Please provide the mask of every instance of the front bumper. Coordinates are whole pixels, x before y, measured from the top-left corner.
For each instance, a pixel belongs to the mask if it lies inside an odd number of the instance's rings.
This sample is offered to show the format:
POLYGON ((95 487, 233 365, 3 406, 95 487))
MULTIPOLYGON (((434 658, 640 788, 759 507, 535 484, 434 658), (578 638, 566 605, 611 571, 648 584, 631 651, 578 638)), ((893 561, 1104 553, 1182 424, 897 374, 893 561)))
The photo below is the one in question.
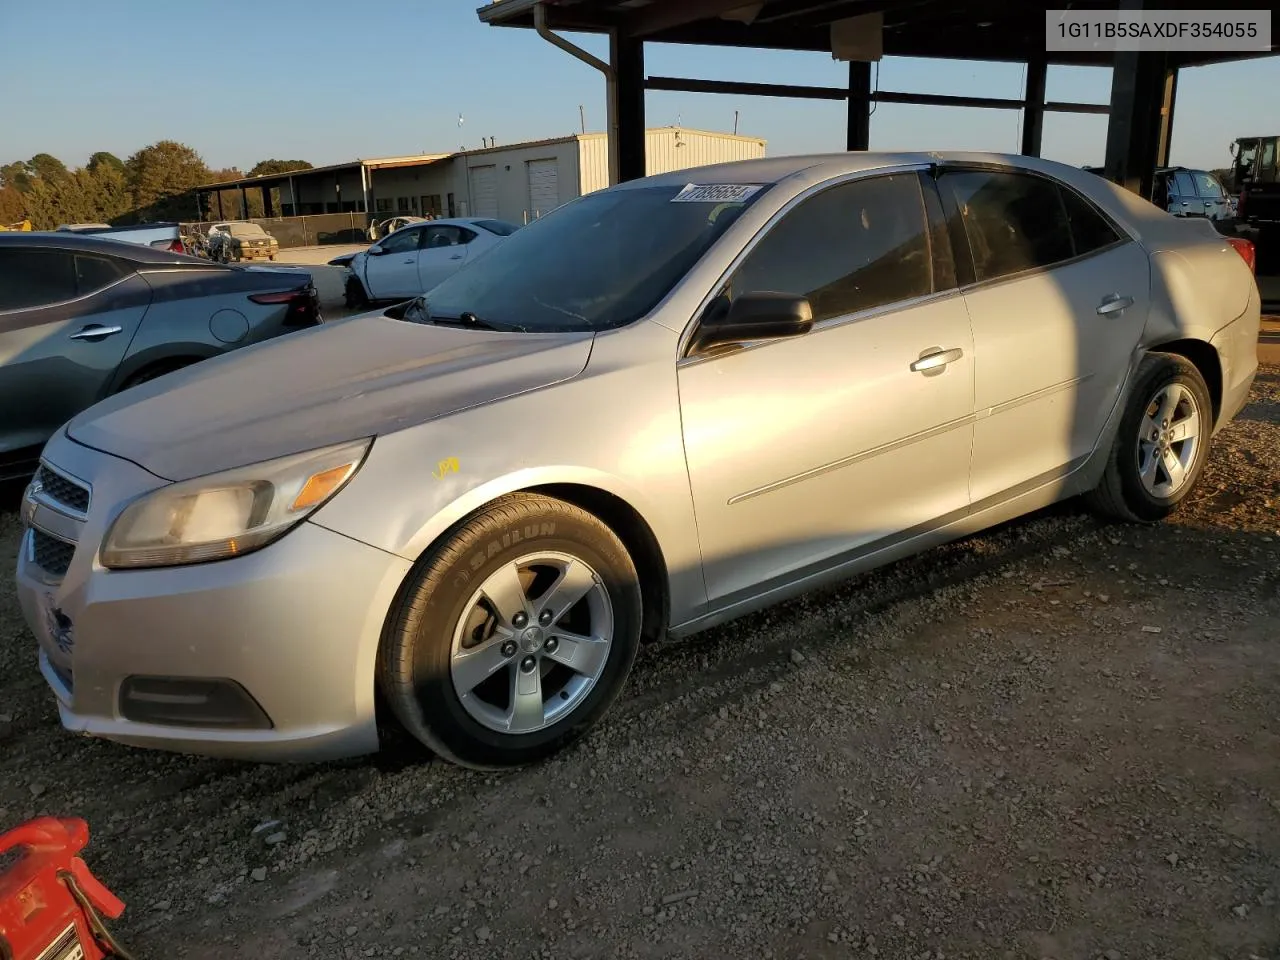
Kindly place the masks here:
POLYGON ((59 434, 45 451, 48 462, 92 484, 92 499, 74 555, 62 578, 52 576, 38 563, 31 529, 24 531, 17 572, 18 595, 26 622, 38 640, 40 668, 56 695, 62 723, 68 729, 132 745, 250 760, 322 760, 377 750, 374 697, 376 650, 386 613, 410 565, 407 561, 307 522, 260 551, 214 563, 146 570, 108 571, 97 563, 97 547, 119 504, 158 484, 154 477, 130 463, 80 447, 59 434), (138 722, 125 717, 120 694, 128 677, 232 681, 246 692, 271 721, 265 730, 138 722))

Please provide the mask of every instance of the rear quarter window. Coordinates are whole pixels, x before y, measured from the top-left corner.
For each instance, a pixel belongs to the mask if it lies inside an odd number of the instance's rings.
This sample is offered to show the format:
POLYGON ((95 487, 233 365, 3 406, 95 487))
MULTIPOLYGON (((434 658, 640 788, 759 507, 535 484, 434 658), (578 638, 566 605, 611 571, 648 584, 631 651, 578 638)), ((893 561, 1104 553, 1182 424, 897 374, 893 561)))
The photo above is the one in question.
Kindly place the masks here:
POLYGON ((0 310, 14 310, 43 306, 75 299, 78 295, 75 260, 71 253, 63 250, 30 248, 0 249, 0 310))

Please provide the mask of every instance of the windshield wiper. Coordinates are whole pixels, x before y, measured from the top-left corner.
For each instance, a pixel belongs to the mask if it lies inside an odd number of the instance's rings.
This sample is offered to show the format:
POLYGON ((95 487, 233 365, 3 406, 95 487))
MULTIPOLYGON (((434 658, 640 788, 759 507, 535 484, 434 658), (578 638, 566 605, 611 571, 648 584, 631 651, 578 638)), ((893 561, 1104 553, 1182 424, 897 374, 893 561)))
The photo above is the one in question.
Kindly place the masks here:
POLYGON ((482 319, 470 311, 462 311, 458 316, 453 317, 428 313, 428 319, 432 322, 445 324, 466 326, 479 329, 494 330, 499 329, 492 324, 482 319))

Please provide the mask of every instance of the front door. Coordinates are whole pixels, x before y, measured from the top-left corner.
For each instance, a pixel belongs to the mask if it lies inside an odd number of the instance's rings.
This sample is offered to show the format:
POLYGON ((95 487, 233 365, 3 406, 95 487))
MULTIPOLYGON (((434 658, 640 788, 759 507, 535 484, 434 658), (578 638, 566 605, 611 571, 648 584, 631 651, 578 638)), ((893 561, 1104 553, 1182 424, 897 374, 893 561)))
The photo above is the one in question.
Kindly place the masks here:
POLYGON ((418 282, 418 249, 422 236, 422 227, 411 226, 392 233, 374 246, 379 252, 375 254, 372 247, 366 258, 365 275, 367 291, 370 298, 376 300, 414 297, 421 293, 418 282))
POLYGON ((10 247, 0 251, 0 464, 26 449, 41 446, 66 421, 102 398, 149 306, 152 294, 149 283, 120 261, 105 257, 56 249, 10 247))
POLYGON ((1149 309, 1149 265, 1145 251, 1079 193, 1046 177, 1014 172, 945 168, 938 182, 945 206, 962 222, 972 260, 961 269, 972 274, 964 292, 972 322, 977 365, 971 494, 976 509, 989 499, 1058 480, 1090 455, 1119 396, 1149 309))
POLYGON ((961 516, 967 510, 974 358, 967 312, 944 264, 951 260, 944 233, 930 238, 919 176, 908 172, 842 182, 802 201, 772 227, 734 273, 709 309, 721 309, 735 296, 754 291, 776 291, 808 296, 817 322, 812 332, 797 338, 753 345, 727 354, 682 358, 678 373, 684 441, 711 608, 727 606, 775 583, 780 585, 945 518, 961 516))

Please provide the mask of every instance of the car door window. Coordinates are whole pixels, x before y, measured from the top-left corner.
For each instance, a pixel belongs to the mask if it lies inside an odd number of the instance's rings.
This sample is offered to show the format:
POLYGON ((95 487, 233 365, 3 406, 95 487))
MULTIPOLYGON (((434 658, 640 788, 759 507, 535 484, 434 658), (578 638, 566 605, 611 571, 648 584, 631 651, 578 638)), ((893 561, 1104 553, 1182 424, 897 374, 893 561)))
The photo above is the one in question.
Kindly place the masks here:
POLYGON ((1074 254, 1069 222, 1056 183, 1042 177, 1012 172, 977 170, 954 170, 945 172, 939 183, 950 193, 961 216, 973 260, 975 279, 979 282, 997 279, 1031 269, 1048 267, 1071 258, 1074 254))
POLYGON ((84 296, 102 289, 120 279, 127 271, 119 262, 105 257, 81 254, 76 254, 74 258, 78 296, 84 296))
POLYGON ((1223 199, 1224 193, 1217 179, 1210 174, 1206 173, 1197 173, 1195 176, 1195 182, 1200 196, 1209 199, 1223 199))
POLYGON ((460 245, 464 242, 461 229, 452 225, 439 225, 424 228, 425 239, 423 245, 424 249, 433 249, 460 245))
POLYGON ((1125 239, 1118 229, 1096 208, 1073 190, 1061 186, 1060 192, 1068 223, 1075 256, 1082 256, 1110 246, 1125 239))
POLYGON ((78 296, 75 257, 67 251, 48 249, 0 249, 0 310, 15 310, 72 300, 78 296))
POLYGON ((1184 199, 1189 198, 1193 198, 1197 195, 1194 183, 1190 175, 1184 171, 1180 171, 1175 174, 1174 180, 1176 192, 1178 196, 1184 199))
POLYGON ((386 238, 381 244, 381 249, 387 253, 401 253, 410 252, 418 249, 421 236, 421 229, 405 229, 386 238))
POLYGON ((724 293, 730 299, 747 293, 773 291, 808 297, 817 322, 929 294, 934 288, 928 229, 918 176, 913 172, 862 179, 831 187, 803 201, 771 229, 736 270, 724 293))

